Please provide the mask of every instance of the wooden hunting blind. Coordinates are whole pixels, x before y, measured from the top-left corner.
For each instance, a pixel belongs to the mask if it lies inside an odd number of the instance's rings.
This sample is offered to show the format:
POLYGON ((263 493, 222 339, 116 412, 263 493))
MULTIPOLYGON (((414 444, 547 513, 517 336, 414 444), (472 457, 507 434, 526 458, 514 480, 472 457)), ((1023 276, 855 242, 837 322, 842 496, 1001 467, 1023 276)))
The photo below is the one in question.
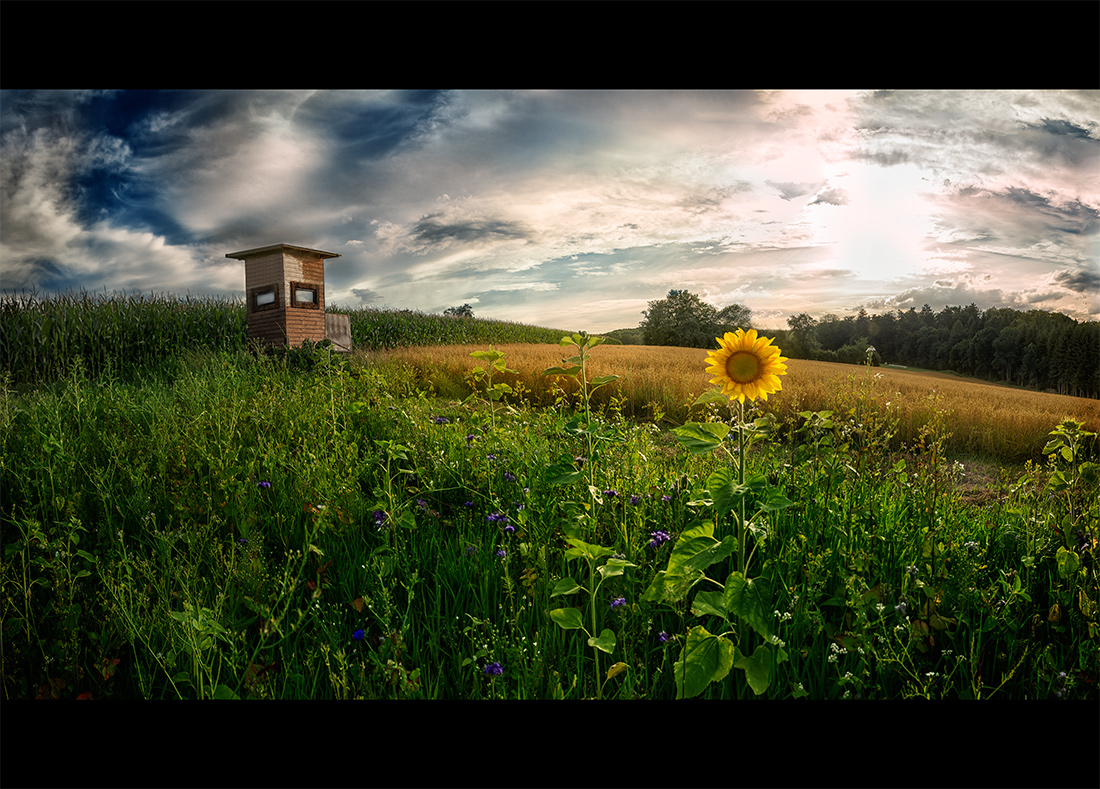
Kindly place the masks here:
POLYGON ((227 258, 242 260, 245 266, 245 285, 248 337, 275 345, 298 346, 307 340, 319 342, 327 337, 333 341, 338 350, 351 350, 350 321, 347 315, 325 314, 324 261, 340 255, 315 249, 281 243, 226 254, 227 258))

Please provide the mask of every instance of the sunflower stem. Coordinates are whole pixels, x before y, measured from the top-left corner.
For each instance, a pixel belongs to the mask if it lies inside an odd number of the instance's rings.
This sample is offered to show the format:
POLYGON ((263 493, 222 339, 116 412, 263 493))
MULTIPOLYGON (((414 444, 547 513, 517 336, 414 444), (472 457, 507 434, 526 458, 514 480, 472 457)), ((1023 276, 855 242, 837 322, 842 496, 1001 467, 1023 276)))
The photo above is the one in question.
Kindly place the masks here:
MULTIPOLYGON (((743 489, 745 482, 745 430, 744 399, 739 401, 738 450, 738 485, 743 489)), ((739 505, 738 542, 738 569, 747 578, 747 571, 745 557, 746 543, 745 498, 742 494, 739 505)))

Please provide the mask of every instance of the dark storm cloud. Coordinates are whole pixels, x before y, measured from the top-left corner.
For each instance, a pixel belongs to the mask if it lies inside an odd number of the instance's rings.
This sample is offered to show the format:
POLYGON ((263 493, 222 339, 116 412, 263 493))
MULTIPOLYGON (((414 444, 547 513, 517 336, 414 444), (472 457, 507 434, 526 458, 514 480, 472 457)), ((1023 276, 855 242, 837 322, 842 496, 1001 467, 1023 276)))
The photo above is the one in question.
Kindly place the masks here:
POLYGON ((1093 270, 1070 271, 1066 270, 1055 273, 1052 279, 1068 289, 1080 293, 1096 292, 1100 290, 1100 272, 1093 270))
POLYGON ((527 239, 530 235, 529 231, 511 222, 495 220, 473 221, 446 223, 437 221, 439 215, 426 217, 415 225, 412 235, 415 240, 424 244, 434 245, 457 241, 463 243, 474 243, 487 240, 494 241, 513 239, 527 239))

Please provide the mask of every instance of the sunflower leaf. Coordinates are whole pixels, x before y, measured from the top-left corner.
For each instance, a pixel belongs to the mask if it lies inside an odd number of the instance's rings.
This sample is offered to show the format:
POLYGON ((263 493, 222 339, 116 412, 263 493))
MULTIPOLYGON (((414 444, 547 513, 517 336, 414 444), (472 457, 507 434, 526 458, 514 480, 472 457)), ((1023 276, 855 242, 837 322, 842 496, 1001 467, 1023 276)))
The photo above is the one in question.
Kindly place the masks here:
POLYGON ((676 428, 671 431, 683 447, 694 455, 704 455, 719 447, 730 430, 730 426, 722 423, 702 423, 692 422, 676 428))

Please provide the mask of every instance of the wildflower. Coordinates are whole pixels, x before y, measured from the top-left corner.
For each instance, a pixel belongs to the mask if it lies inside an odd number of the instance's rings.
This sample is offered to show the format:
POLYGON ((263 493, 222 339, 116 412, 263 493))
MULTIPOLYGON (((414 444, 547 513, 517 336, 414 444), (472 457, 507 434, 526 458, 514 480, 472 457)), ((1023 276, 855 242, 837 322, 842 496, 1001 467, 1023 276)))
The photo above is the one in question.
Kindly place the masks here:
POLYGON ((358 629, 352 634, 352 638, 357 641, 362 641, 366 635, 362 629, 358 629))
POLYGON ((907 604, 904 600, 897 606, 895 606, 895 610, 901 615, 904 616, 907 614, 907 604))
POLYGON ((510 523, 509 523, 505 525, 504 530, 507 533, 514 533, 515 531, 515 527, 510 523))
POLYGON ((271 483, 268 481, 261 481, 257 483, 256 488, 267 489, 271 487, 271 483))
POLYGON ((651 532, 651 540, 648 547, 657 548, 665 542, 670 541, 671 537, 666 531, 659 530, 651 532))
POLYGON ((503 668, 499 662, 493 662, 485 665, 483 668, 484 674, 492 676, 499 676, 503 674, 503 668))
POLYGON ((641 499, 640 496, 631 494, 630 499, 630 503, 633 505, 638 505, 641 499))
POLYGON ((505 549, 502 548, 497 550, 495 555, 499 558, 504 558, 506 557, 506 553, 505 549))
POLYGON ((626 599, 623 597, 617 597, 611 603, 609 607, 613 609, 626 603, 626 599))
POLYGON ((915 579, 915 578, 918 573, 918 568, 914 565, 907 567, 907 571, 911 579, 915 579))
POLYGON ((669 638, 668 632, 661 630, 658 635, 658 639, 660 643, 666 643, 669 638))
POLYGON ((467 443, 468 444, 472 443, 475 439, 477 437, 473 434, 468 434, 465 438, 465 439, 467 443))
POLYGON ((506 470, 503 475, 506 482, 515 482, 515 476, 506 470))
POLYGON ((372 514, 374 522, 377 528, 382 528, 386 525, 387 517, 388 519, 387 513, 381 510, 374 510, 372 514))
POLYGON ((449 419, 442 416, 438 416, 433 419, 434 424, 444 425, 449 423, 449 419))
POLYGON ((491 461, 494 461, 498 458, 493 454, 488 454, 487 453, 486 458, 491 461))
POLYGON ((618 496, 617 491, 613 489, 603 490, 603 495, 609 498, 614 498, 618 496))
POLYGON ((780 356, 780 349, 771 345, 772 339, 758 337, 756 330, 751 329, 747 332, 739 328, 736 332, 727 332, 722 338, 716 338, 721 348, 712 351, 706 360, 709 365, 706 371, 716 374, 711 383, 720 384, 723 395, 743 403, 746 397, 751 400, 759 397, 766 400, 768 395, 781 390, 780 375, 786 374, 786 357, 780 356))
POLYGON ((662 495, 661 499, 663 502, 667 502, 671 501, 672 496, 668 495, 662 495))

